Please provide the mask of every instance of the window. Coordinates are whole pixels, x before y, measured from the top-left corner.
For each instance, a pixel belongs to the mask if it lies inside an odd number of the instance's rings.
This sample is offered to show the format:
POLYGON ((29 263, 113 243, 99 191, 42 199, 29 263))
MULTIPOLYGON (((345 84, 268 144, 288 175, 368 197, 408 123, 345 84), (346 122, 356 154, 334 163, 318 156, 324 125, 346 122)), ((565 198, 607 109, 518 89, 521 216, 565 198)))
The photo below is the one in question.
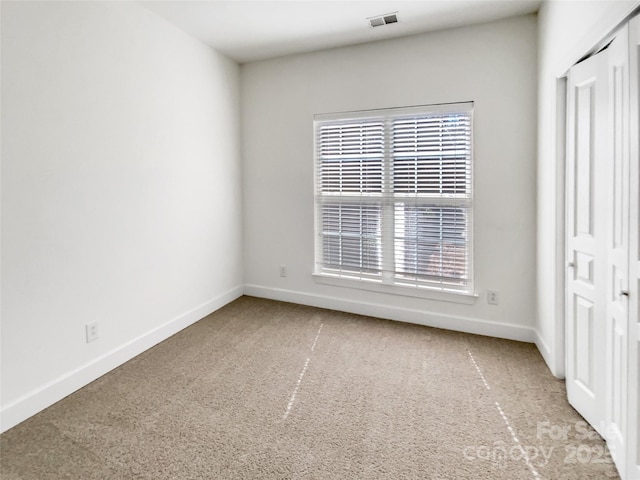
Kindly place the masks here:
POLYGON ((364 283, 461 293, 472 293, 471 233, 472 229, 472 103, 453 104, 316 116, 314 123, 316 147, 315 161, 316 243, 316 275, 354 280, 364 283))

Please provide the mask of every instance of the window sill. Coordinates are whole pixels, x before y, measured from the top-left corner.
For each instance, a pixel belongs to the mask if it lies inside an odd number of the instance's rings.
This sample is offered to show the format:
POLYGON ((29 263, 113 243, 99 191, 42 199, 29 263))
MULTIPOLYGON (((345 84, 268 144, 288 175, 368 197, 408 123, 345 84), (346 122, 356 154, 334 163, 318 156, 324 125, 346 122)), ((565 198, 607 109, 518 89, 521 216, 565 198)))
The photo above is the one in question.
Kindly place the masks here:
POLYGON ((359 280, 335 277, 319 274, 313 274, 314 281, 320 284, 371 291, 379 293, 421 298, 460 304, 472 305, 476 302, 478 295, 474 293, 466 293, 450 291, 445 292, 427 288, 415 288, 391 285, 387 285, 359 280))

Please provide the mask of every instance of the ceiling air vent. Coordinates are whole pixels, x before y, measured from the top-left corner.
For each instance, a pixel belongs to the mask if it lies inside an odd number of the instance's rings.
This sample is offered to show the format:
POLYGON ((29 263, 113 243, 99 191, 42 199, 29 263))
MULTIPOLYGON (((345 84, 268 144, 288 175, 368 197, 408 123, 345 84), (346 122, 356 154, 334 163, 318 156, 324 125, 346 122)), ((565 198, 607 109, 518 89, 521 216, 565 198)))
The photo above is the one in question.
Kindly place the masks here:
POLYGON ((367 20, 369 21, 371 27, 378 27, 380 26, 398 22, 397 12, 393 12, 395 13, 391 13, 368 18, 367 20))

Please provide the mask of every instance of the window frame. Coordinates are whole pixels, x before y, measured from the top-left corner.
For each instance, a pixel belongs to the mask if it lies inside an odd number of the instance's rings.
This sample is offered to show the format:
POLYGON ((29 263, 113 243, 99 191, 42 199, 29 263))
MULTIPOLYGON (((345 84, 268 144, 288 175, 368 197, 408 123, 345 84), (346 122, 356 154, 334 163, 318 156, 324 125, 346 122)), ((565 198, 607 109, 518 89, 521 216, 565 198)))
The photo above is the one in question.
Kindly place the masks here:
POLYGON ((317 283, 369 290, 378 292, 471 304, 477 297, 474 290, 473 222, 474 212, 474 117, 474 102, 459 102, 455 103, 379 109, 314 115, 313 128, 314 159, 313 164, 314 194, 314 264, 313 277, 317 283), (383 212, 380 219, 382 227, 380 252, 382 256, 380 274, 346 273, 340 270, 334 271, 321 265, 323 257, 323 235, 321 206, 332 199, 338 203, 351 201, 356 204, 378 199, 382 209, 395 209, 403 198, 422 206, 437 205, 465 208, 466 258, 467 284, 462 286, 447 285, 418 278, 405 281, 399 280, 400 272, 396 272, 394 263, 396 235, 394 219, 395 213, 383 212), (447 114, 462 113, 469 116, 470 130, 469 161, 465 171, 469 178, 467 186, 468 192, 463 195, 444 195, 438 196, 403 195, 394 191, 392 173, 394 158, 391 148, 393 135, 390 125, 399 118, 447 114), (381 193, 348 195, 343 192, 333 194, 323 193, 319 184, 320 171, 319 128, 325 125, 335 125, 364 120, 374 122, 383 121, 382 188, 381 193))

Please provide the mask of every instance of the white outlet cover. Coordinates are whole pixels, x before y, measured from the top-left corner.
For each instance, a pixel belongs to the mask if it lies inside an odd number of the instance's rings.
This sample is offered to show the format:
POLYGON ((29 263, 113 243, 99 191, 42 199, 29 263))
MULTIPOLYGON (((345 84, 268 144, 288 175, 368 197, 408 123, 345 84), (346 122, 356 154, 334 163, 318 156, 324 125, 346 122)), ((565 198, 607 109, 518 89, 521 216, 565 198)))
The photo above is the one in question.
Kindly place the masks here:
POLYGON ((98 329, 98 322, 92 322, 87 324, 86 325, 86 342, 89 343, 94 341, 98 339, 99 334, 98 329))
POLYGON ((493 305, 498 305, 499 303, 499 294, 497 291, 493 291, 489 290, 488 292, 487 290, 487 303, 493 305))

